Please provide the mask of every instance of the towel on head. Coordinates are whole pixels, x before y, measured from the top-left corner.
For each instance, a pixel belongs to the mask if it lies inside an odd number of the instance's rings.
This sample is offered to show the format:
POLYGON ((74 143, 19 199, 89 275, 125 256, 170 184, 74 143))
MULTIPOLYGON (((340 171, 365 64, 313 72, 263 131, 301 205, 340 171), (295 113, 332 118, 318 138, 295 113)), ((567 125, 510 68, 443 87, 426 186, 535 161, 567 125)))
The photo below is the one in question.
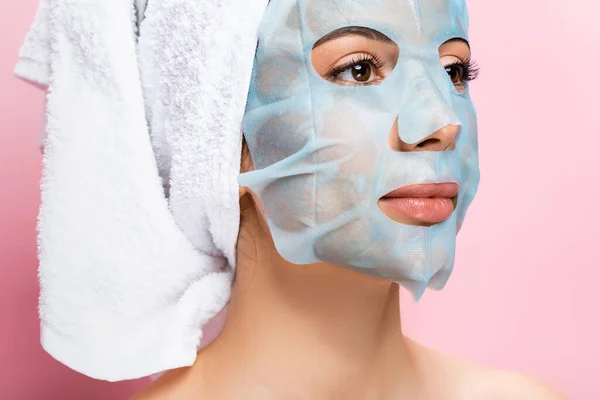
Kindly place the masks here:
POLYGON ((137 378, 170 369, 194 364, 203 326, 224 307, 229 299, 239 221, 238 184, 241 143, 241 126, 256 45, 257 28, 267 0, 150 0, 146 7, 145 1, 99 0, 41 0, 37 15, 21 51, 15 74, 48 88, 41 193, 42 199, 38 221, 41 339, 44 349, 62 363, 91 377, 111 381, 137 378))

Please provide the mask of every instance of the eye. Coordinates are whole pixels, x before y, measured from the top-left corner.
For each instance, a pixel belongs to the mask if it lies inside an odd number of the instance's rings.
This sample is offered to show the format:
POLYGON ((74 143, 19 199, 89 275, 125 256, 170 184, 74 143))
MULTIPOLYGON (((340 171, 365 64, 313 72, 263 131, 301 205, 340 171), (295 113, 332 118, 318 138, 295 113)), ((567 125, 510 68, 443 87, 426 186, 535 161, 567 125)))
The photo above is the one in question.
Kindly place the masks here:
POLYGON ((465 61, 452 57, 452 62, 444 64, 444 67, 453 84, 459 92, 464 91, 468 82, 477 78, 479 70, 477 67, 475 62, 470 59, 465 61))
POLYGON ((464 84, 465 68, 463 64, 453 64, 445 67, 446 71, 451 79, 452 83, 456 85, 464 84))
POLYGON ((382 71, 384 64, 376 54, 363 54, 353 58, 349 61, 339 66, 335 66, 327 73, 327 79, 335 83, 343 85, 370 85, 379 83, 384 77, 382 71))
POLYGON ((364 86, 381 84, 396 66, 399 56, 399 49, 396 43, 386 35, 376 30, 360 26, 347 26, 332 31, 321 38, 314 44, 311 53, 311 62, 315 72, 324 79, 337 85, 344 86, 364 86))
POLYGON ((351 78, 361 83, 368 82, 371 76, 373 71, 370 63, 362 62, 364 63, 355 64, 345 71, 337 75, 338 78, 346 80, 349 80, 347 76, 350 71, 351 78))

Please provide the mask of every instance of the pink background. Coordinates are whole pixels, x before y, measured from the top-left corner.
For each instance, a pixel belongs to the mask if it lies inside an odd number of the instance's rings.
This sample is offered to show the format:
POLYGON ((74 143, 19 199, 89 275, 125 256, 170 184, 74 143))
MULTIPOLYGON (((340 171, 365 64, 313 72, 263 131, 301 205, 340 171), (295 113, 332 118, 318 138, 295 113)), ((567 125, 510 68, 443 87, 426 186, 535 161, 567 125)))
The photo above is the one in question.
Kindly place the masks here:
MULTIPOLYGON (((417 306, 404 294, 404 321, 407 333, 429 345, 483 364, 525 372, 548 382, 575 400, 599 399, 597 392, 600 353, 599 292, 600 268, 598 247, 600 166, 597 160, 600 143, 599 107, 600 79, 597 72, 600 62, 599 25, 600 6, 588 0, 571 0, 568 5, 562 0, 470 0, 472 48, 483 72, 472 88, 480 119, 481 186, 459 238, 456 270, 444 292, 428 292, 417 306)), ((38 182, 42 165, 37 143, 42 124, 43 92, 12 77, 18 49, 38 5, 36 0, 0 0, 0 180, 2 187, 0 199, 0 393, 1 399, 125 399, 147 381, 109 383, 91 380, 57 363, 41 349, 38 338, 35 222, 39 203, 38 182)))

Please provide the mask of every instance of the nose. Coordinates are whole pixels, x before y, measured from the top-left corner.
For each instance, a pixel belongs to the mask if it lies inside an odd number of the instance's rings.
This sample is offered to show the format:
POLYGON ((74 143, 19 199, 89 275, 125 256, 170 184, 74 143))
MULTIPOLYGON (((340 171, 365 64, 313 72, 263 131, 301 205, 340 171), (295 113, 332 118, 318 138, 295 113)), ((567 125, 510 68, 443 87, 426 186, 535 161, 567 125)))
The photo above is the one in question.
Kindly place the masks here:
POLYGON ((458 125, 449 124, 439 129, 415 143, 405 143, 400 137, 398 129, 398 117, 396 119, 389 135, 389 146, 395 151, 403 152, 422 151, 449 151, 455 149, 456 141, 460 126, 458 125))

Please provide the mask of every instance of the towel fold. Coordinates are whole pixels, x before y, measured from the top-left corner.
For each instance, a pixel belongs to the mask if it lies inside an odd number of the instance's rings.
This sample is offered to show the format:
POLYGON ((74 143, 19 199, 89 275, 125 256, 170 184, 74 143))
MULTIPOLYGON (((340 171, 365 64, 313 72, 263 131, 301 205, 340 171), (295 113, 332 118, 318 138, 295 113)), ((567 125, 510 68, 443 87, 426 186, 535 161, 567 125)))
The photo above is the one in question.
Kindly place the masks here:
POLYGON ((62 363, 93 378, 114 381, 137 378, 165 370, 194 364, 203 326, 224 307, 229 299, 239 221, 238 186, 241 140, 241 125, 256 45, 257 27, 268 0, 153 0, 149 2, 129 0, 42 0, 14 72, 23 78, 48 87, 41 204, 38 221, 41 339, 44 349, 62 363))

